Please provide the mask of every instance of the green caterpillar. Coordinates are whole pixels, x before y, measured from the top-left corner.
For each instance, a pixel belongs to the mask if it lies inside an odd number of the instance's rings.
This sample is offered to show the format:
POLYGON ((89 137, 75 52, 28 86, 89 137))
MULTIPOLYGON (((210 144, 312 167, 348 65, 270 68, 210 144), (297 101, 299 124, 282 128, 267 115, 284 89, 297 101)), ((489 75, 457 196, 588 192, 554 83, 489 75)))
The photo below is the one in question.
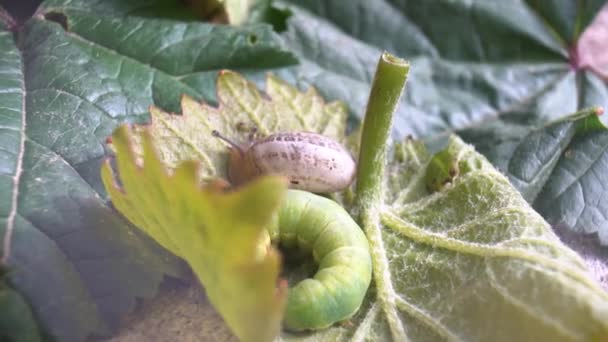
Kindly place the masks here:
POLYGON ((326 328, 337 322, 349 319, 356 313, 361 305, 371 281, 372 265, 368 242, 363 232, 347 212, 337 203, 324 197, 300 190, 288 190, 286 198, 275 219, 269 228, 270 239, 284 248, 296 248, 304 252, 311 253, 318 267, 315 275, 296 284, 289 289, 285 315, 282 323, 286 329, 292 331, 310 330, 326 328))

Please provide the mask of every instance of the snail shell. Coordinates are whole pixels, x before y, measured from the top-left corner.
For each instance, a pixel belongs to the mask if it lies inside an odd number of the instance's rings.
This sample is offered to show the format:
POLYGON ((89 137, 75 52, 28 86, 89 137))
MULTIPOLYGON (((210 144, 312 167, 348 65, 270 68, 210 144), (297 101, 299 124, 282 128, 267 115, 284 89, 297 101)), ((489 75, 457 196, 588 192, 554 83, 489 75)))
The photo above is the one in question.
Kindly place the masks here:
MULTIPOLYGON (((231 182, 236 185, 242 184, 262 174, 277 174, 287 177, 291 188, 304 190, 317 193, 327 193, 343 190, 351 184, 355 176, 356 170, 356 164, 352 156, 342 145, 330 138, 316 133, 306 132, 291 132, 287 133, 277 133, 245 145, 238 146, 231 142, 232 148, 228 170, 228 175, 231 182)), ((215 131, 214 135, 228 142, 215 131)))

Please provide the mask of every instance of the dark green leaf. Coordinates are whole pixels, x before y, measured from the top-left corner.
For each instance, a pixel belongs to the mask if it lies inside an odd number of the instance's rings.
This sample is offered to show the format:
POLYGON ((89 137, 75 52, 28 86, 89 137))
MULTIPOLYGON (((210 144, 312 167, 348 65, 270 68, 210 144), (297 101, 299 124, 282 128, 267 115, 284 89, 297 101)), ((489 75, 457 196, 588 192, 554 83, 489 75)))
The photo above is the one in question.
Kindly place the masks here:
MULTIPOLYGON (((132 308, 136 297, 150 297, 165 274, 179 275, 178 264, 148 241, 134 234, 130 227, 109 208, 78 170, 97 163, 103 152, 100 144, 104 130, 110 129, 115 120, 77 95, 76 89, 70 89, 60 82, 61 75, 41 52, 57 43, 51 39, 36 44, 40 50, 22 52, 15 47, 11 33, 2 32, 3 105, 0 165, 1 170, 0 230, 4 243, 3 254, 10 269, 9 281, 31 304, 38 319, 51 336, 66 341, 81 340, 90 333, 104 333, 118 322, 118 314, 132 308), (34 72, 37 63, 45 63, 47 69, 34 72), (47 82, 47 87, 37 87, 36 83, 47 82), (60 77, 53 81, 54 72, 60 77)), ((32 22, 29 38, 38 39, 44 34, 50 34, 57 25, 41 22, 32 22)), ((69 75, 76 75, 82 70, 68 68, 71 59, 56 60, 69 75)), ((26 46, 30 42, 25 38, 23 42, 26 46)))
POLYGON ((588 234, 598 233, 601 244, 608 245, 608 201, 606 200, 608 192, 608 142, 608 131, 599 131, 583 135, 576 136, 571 141, 555 166, 551 177, 539 195, 535 200, 534 205, 547 220, 555 224, 564 225, 576 231, 588 234))
POLYGON ((13 341, 26 342, 37 342, 42 341, 39 331, 30 309, 20 294, 12 289, 5 283, 0 274, 0 341, 13 342, 13 341))
POLYGON ((219 68, 256 68, 293 63, 293 57, 282 48, 269 26, 259 25, 240 28, 152 18, 140 14, 157 12, 166 2, 130 2, 50 1, 15 35, 5 30, 0 31, 0 196, 0 235, 10 249, 2 247, 10 273, 7 281, 30 305, 43 330, 52 338, 61 341, 81 341, 90 336, 105 336, 116 327, 122 316, 133 308, 136 298, 152 297, 165 275, 184 276, 183 264, 136 231, 108 205, 99 176, 100 163, 105 157, 105 139, 117 125, 126 122, 143 122, 148 120, 148 107, 154 104, 167 109, 176 108, 183 92, 199 99, 213 92, 212 87, 198 87, 198 80, 208 78, 219 68))
POLYGON ((45 0, 42 5, 43 12, 47 13, 52 12, 64 13, 67 10, 76 11, 80 11, 101 16, 122 17, 128 16, 143 17, 170 18, 182 20, 197 20, 196 15, 179 0, 132 0, 128 1, 112 0, 108 1, 100 0, 85 1, 81 0, 45 0))
POLYGON ((565 43, 570 44, 574 43, 579 36, 595 16, 605 2, 606 1, 581 1, 559 0, 526 0, 529 6, 535 10, 538 17, 546 22, 565 43))

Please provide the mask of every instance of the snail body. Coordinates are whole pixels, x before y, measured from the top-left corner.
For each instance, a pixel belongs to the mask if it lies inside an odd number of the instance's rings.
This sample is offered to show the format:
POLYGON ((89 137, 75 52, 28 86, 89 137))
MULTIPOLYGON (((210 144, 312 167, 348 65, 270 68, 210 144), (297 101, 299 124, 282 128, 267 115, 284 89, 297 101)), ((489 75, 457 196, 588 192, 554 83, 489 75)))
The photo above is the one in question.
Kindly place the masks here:
POLYGON ((361 229, 343 207, 330 199, 301 190, 289 190, 283 204, 279 210, 277 219, 268 228, 270 240, 287 248, 293 248, 311 254, 318 268, 313 277, 302 280, 289 288, 283 325, 287 330, 294 331, 322 329, 350 318, 359 310, 371 281, 372 271, 372 263, 367 239, 361 229))
POLYGON ((355 176, 356 170, 356 163, 348 151, 340 144, 332 139, 316 133, 302 132, 276 133, 260 140, 250 142, 242 145, 238 145, 221 136, 218 132, 214 131, 214 135, 228 142, 232 147, 228 169, 228 177, 232 184, 239 185, 263 174, 278 174, 288 178, 290 188, 304 190, 317 193, 327 193, 343 190, 351 184, 355 176))

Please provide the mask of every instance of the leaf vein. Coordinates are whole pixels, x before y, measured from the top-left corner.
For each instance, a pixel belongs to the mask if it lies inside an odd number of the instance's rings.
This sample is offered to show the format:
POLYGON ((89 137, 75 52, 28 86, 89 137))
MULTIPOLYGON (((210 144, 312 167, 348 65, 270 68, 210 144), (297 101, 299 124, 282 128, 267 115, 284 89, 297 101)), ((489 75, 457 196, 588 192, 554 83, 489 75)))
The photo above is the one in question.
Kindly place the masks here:
MULTIPOLYGON (((596 165, 602 158, 608 149, 608 145, 607 145, 600 148, 601 150, 597 155, 590 159, 594 160, 586 166, 579 175, 574 176, 572 182, 555 196, 556 199, 562 196, 568 190, 573 186, 577 184, 580 184, 579 180, 585 176, 589 172, 593 172, 593 169, 596 165)), ((581 165, 576 165, 579 166, 581 165)))
POLYGON ((23 171, 23 162, 25 150, 26 128, 26 98, 27 92, 24 80, 24 66, 22 62, 20 62, 20 66, 21 74, 20 83, 22 95, 21 102, 21 119, 19 143, 19 151, 17 155, 17 161, 14 174, 12 178, 12 183, 11 196, 10 198, 11 204, 7 218, 6 227, 4 235, 2 256, 0 260, 0 264, 7 265, 11 254, 11 249, 12 237, 15 227, 15 221, 17 213, 20 182, 23 171))
POLYGON ((167 72, 163 70, 157 68, 153 65, 149 63, 146 63, 140 60, 137 60, 129 56, 121 54, 120 52, 111 48, 92 41, 88 40, 83 37, 79 36, 73 32, 66 32, 66 34, 73 38, 91 46, 95 48, 101 49, 106 51, 114 55, 118 58, 130 61, 138 65, 140 65, 146 68, 151 72, 161 73, 164 76, 184 86, 184 88, 190 90, 193 94, 197 94, 198 96, 202 96, 199 90, 193 87, 187 83, 181 81, 180 77, 184 75, 174 75, 167 72))
POLYGON ((508 290, 499 283, 495 276, 495 274, 491 267, 487 266, 486 269, 486 273, 489 279, 489 284, 509 303, 526 313, 531 319, 538 320, 543 324, 551 327, 570 340, 581 340, 581 336, 571 331, 564 328, 558 321, 551 319, 551 315, 535 310, 533 305, 528 305, 510 294, 508 290))
POLYGON ((368 238, 373 267, 373 273, 379 300, 381 304, 393 336, 393 339, 399 341, 409 341, 409 340, 402 323, 398 317, 394 299, 396 292, 393 287, 385 247, 384 248, 381 232, 380 219, 375 215, 378 215, 377 209, 372 209, 372 216, 376 216, 376 220, 370 217, 368 222, 364 222, 365 232, 368 238))
POLYGON ((194 151, 200 158, 199 160, 203 161, 207 166, 212 174, 218 173, 214 166, 212 162, 207 155, 207 154, 200 150, 195 143, 184 135, 180 134, 180 130, 176 128, 161 116, 156 116, 156 119, 161 123, 168 129, 177 137, 178 137, 194 151))
POLYGON ((352 342, 363 342, 367 336, 368 336, 372 326, 372 324, 378 314, 379 310, 379 305, 375 301, 366 314, 363 320, 359 324, 356 330, 351 339, 352 342))
POLYGON ((82 102, 85 102, 97 109, 107 117, 113 120, 115 119, 107 110, 94 103, 80 95, 75 94, 58 88, 52 87, 44 87, 30 90, 30 94, 40 91, 50 90, 57 92, 57 96, 47 104, 47 108, 52 105, 54 101, 58 98, 60 94, 73 97, 78 99, 82 102))
POLYGON ((453 333, 450 329, 443 324, 437 319, 433 317, 426 312, 415 305, 409 302, 400 296, 396 296, 396 303, 398 308, 404 311, 408 314, 412 316, 431 328, 439 335, 449 341, 465 341, 453 333))
POLYGON ((560 262, 538 253, 531 253, 523 249, 495 246, 489 246, 477 243, 466 242, 451 238, 441 234, 428 232, 412 223, 408 222, 389 211, 385 209, 381 214, 382 223, 418 243, 429 245, 458 253, 463 253, 486 258, 511 258, 528 261, 548 267, 559 271, 573 279, 587 286, 590 291, 594 291, 598 296, 608 300, 608 294, 583 272, 571 266, 566 265, 560 262))
POLYGON ((241 109, 245 111, 249 117, 260 131, 262 134, 266 135, 269 133, 266 127, 262 123, 261 121, 254 111, 243 102, 240 97, 235 90, 230 82, 226 82, 226 88, 230 93, 241 109))

